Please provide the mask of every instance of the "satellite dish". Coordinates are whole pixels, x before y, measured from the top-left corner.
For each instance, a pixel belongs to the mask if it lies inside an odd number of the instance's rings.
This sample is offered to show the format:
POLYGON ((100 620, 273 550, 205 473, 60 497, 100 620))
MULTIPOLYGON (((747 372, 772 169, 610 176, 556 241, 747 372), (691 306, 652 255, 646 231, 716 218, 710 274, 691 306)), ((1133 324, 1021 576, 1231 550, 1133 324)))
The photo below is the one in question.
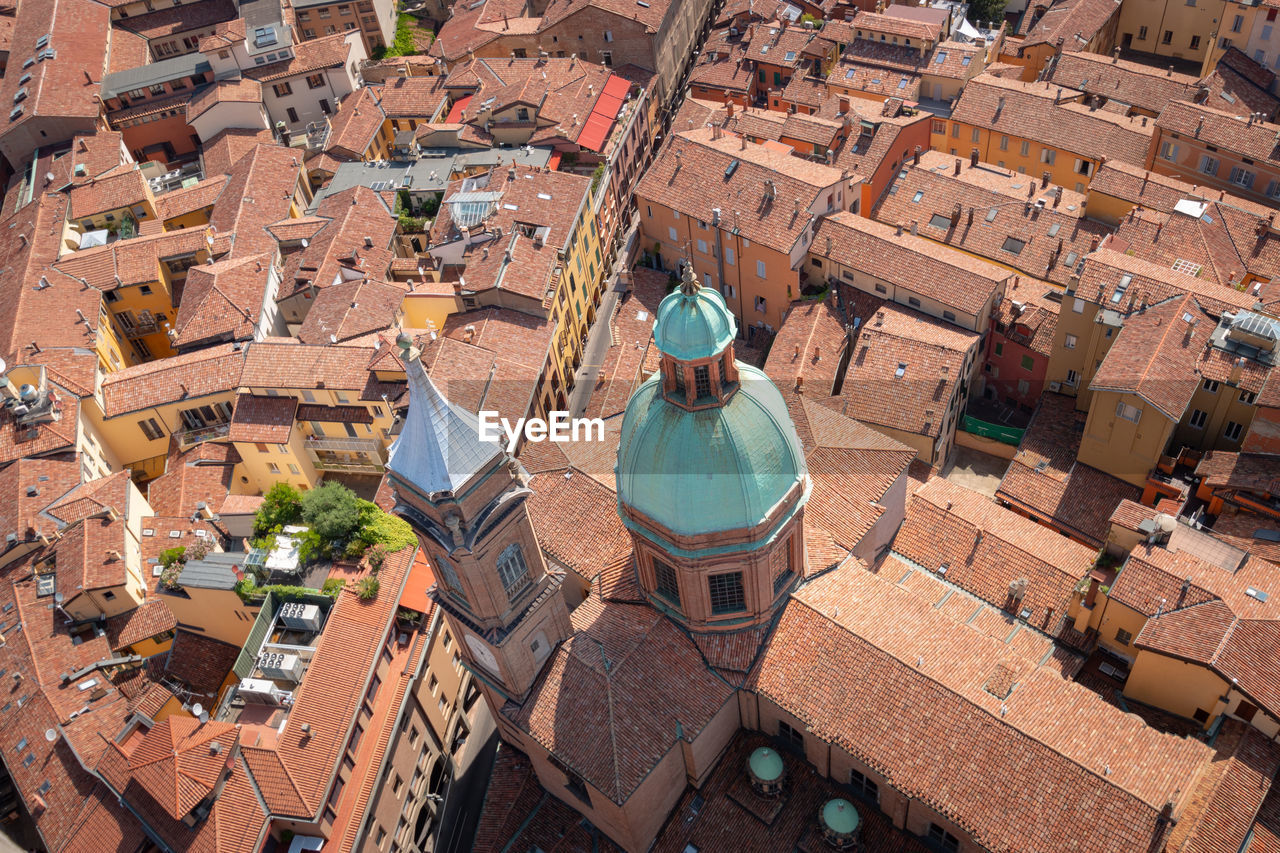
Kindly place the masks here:
POLYGON ((195 703, 191 709, 192 713, 197 717, 201 716, 203 712, 203 706, 199 703, 195 703))
POLYGON ((44 736, 47 741, 52 743, 57 739, 58 735, 56 729, 50 728, 45 731, 44 736))
POLYGON ((64 595, 60 592, 55 592, 54 598, 55 604, 60 605, 64 602, 64 595))

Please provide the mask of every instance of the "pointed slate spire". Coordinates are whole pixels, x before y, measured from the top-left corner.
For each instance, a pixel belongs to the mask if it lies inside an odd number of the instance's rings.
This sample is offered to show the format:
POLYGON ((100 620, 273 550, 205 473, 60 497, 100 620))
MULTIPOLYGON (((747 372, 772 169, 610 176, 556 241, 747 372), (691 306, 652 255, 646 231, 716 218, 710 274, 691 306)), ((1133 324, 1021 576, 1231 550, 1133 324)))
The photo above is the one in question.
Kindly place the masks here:
POLYGON ((480 437, 478 417, 470 412, 448 401, 433 383, 420 359, 420 352, 403 333, 397 340, 408 379, 410 406, 400 434, 390 448, 387 467, 396 478, 412 485, 425 496, 444 491, 456 492, 503 451, 497 443, 484 442, 480 437))

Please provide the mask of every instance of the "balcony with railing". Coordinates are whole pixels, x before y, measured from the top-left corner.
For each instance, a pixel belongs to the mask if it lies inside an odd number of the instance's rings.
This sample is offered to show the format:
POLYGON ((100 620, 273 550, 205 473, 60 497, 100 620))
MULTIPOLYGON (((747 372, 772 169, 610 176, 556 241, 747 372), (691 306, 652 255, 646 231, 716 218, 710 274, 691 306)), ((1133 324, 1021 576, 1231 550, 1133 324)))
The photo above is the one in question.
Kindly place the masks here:
POLYGON ((163 330, 161 324, 154 319, 146 320, 139 319, 134 321, 133 325, 127 326, 121 324, 127 338, 132 339, 136 339, 151 334, 159 332, 163 330))
POLYGON ((382 474, 386 462, 384 449, 378 439, 367 439, 343 437, 308 437, 305 446, 316 470, 353 473, 382 474))
POLYGON ((229 431, 230 424, 223 422, 185 430, 176 434, 179 447, 184 450, 194 445, 210 440, 225 437, 229 431))

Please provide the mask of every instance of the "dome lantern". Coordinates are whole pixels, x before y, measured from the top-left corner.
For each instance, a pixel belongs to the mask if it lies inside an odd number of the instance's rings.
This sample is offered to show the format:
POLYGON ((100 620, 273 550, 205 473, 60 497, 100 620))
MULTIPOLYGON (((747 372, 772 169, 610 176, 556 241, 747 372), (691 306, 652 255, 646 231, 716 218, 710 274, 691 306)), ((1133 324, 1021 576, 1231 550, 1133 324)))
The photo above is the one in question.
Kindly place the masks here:
POLYGON ((691 409, 724 404, 735 389, 738 381, 733 355, 733 342, 737 332, 736 321, 718 291, 699 285, 691 263, 686 262, 679 287, 664 299, 658 310, 653 334, 656 347, 662 354, 663 395, 677 405, 691 409))

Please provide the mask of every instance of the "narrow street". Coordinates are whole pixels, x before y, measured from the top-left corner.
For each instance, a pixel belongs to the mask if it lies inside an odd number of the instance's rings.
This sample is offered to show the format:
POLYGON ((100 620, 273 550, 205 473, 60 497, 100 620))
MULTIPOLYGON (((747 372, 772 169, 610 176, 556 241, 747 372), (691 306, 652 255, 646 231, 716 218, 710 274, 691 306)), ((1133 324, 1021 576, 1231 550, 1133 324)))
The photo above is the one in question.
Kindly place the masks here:
POLYGON ((585 410, 600 373, 601 366, 612 343, 610 324, 620 294, 627 288, 627 280, 623 274, 628 271, 632 245, 637 238, 639 222, 638 213, 634 213, 623 240, 623 247, 604 285, 604 292, 583 353, 583 361, 575 375, 575 383, 569 399, 570 417, 580 417, 585 410))
POLYGON ((476 832, 499 741, 495 723, 483 699, 476 701, 474 714, 470 722, 471 732, 458 759, 458 766, 468 768, 449 785, 441 811, 435 849, 439 853, 453 853, 470 849, 476 832))

